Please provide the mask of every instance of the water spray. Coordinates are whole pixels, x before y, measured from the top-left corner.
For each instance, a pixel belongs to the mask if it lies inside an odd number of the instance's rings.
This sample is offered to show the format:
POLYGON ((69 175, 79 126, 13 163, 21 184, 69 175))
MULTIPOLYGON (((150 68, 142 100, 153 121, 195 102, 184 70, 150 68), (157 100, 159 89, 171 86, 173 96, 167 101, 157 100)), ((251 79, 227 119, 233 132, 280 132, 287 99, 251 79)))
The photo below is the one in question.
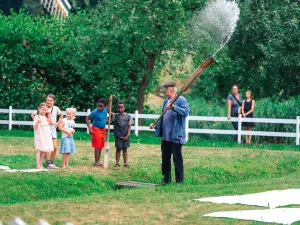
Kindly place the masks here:
MULTIPOLYGON (((172 106, 176 101, 190 86, 200 75, 205 69, 215 62, 215 55, 227 44, 231 37, 236 27, 240 12, 238 6, 235 1, 227 0, 216 0, 211 2, 202 10, 195 14, 192 20, 192 29, 193 37, 199 40, 203 39, 204 35, 210 39, 217 47, 213 54, 207 59, 192 73, 188 79, 184 84, 181 90, 177 95, 170 103, 172 106)), ((150 128, 153 128, 157 123, 164 115, 167 111, 166 109, 154 123, 150 125, 150 128)))

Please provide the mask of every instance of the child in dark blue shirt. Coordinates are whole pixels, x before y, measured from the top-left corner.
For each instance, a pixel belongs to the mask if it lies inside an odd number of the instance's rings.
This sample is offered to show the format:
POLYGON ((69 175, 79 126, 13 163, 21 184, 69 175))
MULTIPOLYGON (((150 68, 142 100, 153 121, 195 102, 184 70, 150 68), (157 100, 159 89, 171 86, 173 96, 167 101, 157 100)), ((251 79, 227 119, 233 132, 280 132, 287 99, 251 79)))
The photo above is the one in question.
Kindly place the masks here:
POLYGON ((124 165, 124 167, 128 168, 129 167, 128 162, 128 155, 127 148, 130 147, 130 143, 129 139, 131 131, 131 126, 133 123, 133 121, 130 115, 124 112, 125 110, 125 106, 124 102, 119 102, 118 105, 118 113, 113 114, 112 120, 114 127, 115 142, 116 152, 116 163, 115 167, 120 167, 119 161, 120 162, 121 151, 123 151, 124 165))

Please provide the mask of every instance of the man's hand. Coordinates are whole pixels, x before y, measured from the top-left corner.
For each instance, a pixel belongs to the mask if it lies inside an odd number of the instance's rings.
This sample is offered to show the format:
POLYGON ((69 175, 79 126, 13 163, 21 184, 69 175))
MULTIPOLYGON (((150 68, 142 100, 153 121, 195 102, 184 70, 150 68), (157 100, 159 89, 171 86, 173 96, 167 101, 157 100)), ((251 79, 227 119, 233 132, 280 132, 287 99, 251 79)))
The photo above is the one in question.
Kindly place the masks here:
POLYGON ((156 124, 155 126, 152 122, 152 125, 151 123, 149 127, 151 128, 149 129, 155 129, 156 128, 156 124))
POLYGON ((111 102, 113 98, 112 99, 112 95, 109 96, 109 101, 111 102))
POLYGON ((128 138, 130 137, 126 136, 125 135, 124 140, 128 140, 128 138))
POLYGON ((229 115, 227 117, 229 121, 231 118, 231 116, 229 115))
POLYGON ((89 133, 92 134, 93 134, 93 131, 90 127, 89 129, 89 133))
POLYGON ((166 110, 169 110, 174 108, 175 107, 171 104, 169 104, 166 106, 166 110))

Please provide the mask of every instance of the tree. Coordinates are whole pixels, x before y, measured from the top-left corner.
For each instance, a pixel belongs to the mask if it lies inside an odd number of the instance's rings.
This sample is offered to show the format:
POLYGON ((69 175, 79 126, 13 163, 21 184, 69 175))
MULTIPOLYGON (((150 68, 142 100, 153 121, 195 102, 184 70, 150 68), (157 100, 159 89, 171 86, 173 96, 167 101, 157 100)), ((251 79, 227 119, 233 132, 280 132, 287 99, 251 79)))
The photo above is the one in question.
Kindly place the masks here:
POLYGON ((19 14, 15 13, 8 17, 1 17, 1 23, 0 36, 2 45, 0 50, 2 55, 0 59, 1 71, 1 80, 3 87, 1 95, 6 96, 6 100, 3 104, 12 105, 16 107, 33 107, 49 92, 55 93, 58 98, 59 106, 74 106, 81 110, 93 107, 97 98, 101 96, 106 97, 112 93, 116 100, 125 100, 128 110, 132 111, 136 108, 143 113, 145 96, 152 86, 157 84, 157 80, 162 68, 173 70, 178 61, 183 61, 190 52, 191 47, 188 41, 186 25, 190 14, 186 13, 191 5, 185 5, 180 1, 139 1, 135 0, 127 1, 118 0, 116 1, 104 1, 95 9, 90 9, 86 11, 79 11, 67 17, 65 21, 61 22, 49 17, 35 17, 23 11, 19 14), (27 105, 17 101, 18 97, 17 91, 20 85, 22 80, 22 91, 26 96, 27 105), (10 84, 10 89, 5 85, 8 80, 10 84), (31 89, 35 91, 32 97, 31 89))
MULTIPOLYGON (((154 81, 156 76, 159 71, 159 64, 164 64, 164 60, 169 57, 171 51, 184 51, 185 35, 185 13, 181 1, 162 1, 148 0, 142 1, 134 0, 128 1, 120 0, 103 2, 92 14, 94 18, 97 17, 99 21, 99 28, 105 36, 100 37, 107 47, 106 51, 108 56, 115 59, 119 57, 117 60, 119 64, 109 68, 125 70, 128 74, 122 74, 131 82, 137 85, 137 102, 136 106, 138 111, 142 114, 144 107, 145 95, 154 81)), ((107 63, 112 63, 112 59, 107 63)))
POLYGON ((253 91, 256 97, 260 98, 267 97, 274 97, 280 99, 286 99, 290 96, 295 96, 299 95, 300 79, 300 57, 299 53, 300 47, 300 43, 298 40, 300 35, 299 26, 300 11, 298 1, 290 0, 278 1, 240 1, 241 14, 236 31, 228 45, 228 48, 217 55, 218 62, 215 64, 215 68, 209 71, 210 76, 206 77, 198 83, 198 87, 194 87, 194 91, 200 91, 205 94, 207 99, 211 99, 210 96, 218 96, 223 98, 229 92, 231 84, 239 84, 243 91, 249 89, 253 91))

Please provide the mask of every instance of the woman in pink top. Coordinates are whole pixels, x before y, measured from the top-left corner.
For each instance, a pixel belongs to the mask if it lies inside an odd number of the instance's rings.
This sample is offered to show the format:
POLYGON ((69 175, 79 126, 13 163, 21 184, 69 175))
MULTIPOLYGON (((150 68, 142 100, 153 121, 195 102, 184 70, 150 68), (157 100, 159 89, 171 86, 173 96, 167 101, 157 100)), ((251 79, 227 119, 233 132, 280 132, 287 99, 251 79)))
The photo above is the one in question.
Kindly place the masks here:
POLYGON ((54 148, 52 140, 51 133, 50 124, 53 124, 51 117, 48 111, 47 112, 47 107, 46 103, 41 103, 38 108, 37 113, 34 117, 33 127, 34 131, 34 137, 36 153, 36 169, 43 169, 42 162, 42 158, 44 153, 46 152, 50 152, 54 151, 54 148))

